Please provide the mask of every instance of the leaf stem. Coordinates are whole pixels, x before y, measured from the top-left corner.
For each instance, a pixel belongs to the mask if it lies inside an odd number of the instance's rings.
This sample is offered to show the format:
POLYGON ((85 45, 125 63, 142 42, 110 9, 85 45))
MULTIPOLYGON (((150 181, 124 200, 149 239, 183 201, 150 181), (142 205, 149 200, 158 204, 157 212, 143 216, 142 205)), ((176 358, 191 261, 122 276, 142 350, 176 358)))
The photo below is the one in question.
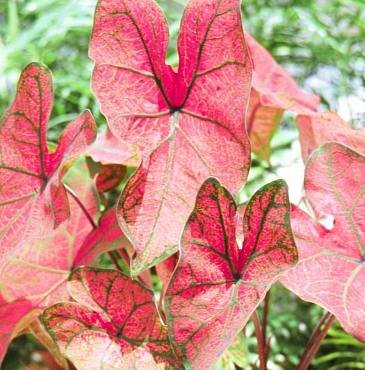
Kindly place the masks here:
POLYGON ((268 356, 270 349, 270 341, 268 337, 267 339, 267 329, 268 317, 270 301, 270 289, 266 294, 264 301, 263 311, 262 326, 262 332, 263 338, 265 345, 265 363, 267 363, 268 356))
POLYGON ((64 184, 64 186, 66 190, 76 202, 83 212, 86 217, 90 223, 93 229, 97 229, 97 226, 92 217, 82 202, 74 191, 66 184, 64 184))
POLYGON ((251 319, 252 319, 255 328, 255 332, 257 341, 257 347, 259 359, 259 370, 266 370, 266 344, 264 339, 263 332, 261 328, 260 321, 256 310, 252 315, 251 319))
POLYGON ((123 271, 120 265, 119 264, 118 260, 114 253, 112 252, 114 251, 109 251, 108 254, 111 261, 115 266, 118 271, 123 272, 123 271))
POLYGON ((300 361, 297 370, 306 370, 309 366, 319 349, 322 341, 326 336, 330 328, 335 320, 335 316, 329 312, 326 312, 319 321, 313 331, 308 341, 300 361))
MULTIPOLYGON (((64 184, 64 186, 67 192, 68 192, 78 205, 88 220, 94 230, 97 229, 97 225, 88 211, 83 203, 75 192, 66 184, 64 184)), ((113 253, 109 250, 108 254, 112 262, 115 266, 117 270, 122 271, 122 270, 116 258, 113 253)))

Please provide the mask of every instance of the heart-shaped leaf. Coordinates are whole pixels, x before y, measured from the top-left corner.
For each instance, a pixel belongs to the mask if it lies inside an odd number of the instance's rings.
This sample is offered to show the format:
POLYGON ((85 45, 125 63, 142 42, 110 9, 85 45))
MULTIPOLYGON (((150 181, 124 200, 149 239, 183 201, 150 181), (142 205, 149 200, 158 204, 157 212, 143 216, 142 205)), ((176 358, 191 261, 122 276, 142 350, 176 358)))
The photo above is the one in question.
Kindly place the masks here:
POLYGON ((170 347, 166 328, 161 324, 153 298, 153 293, 138 282, 127 277, 117 271, 86 268, 75 271, 69 282, 69 290, 76 303, 61 303, 48 308, 41 317, 44 324, 64 355, 71 360, 78 369, 93 370, 106 369, 110 370, 131 369, 148 369, 179 368, 177 361, 170 347))
POLYGON ((307 164, 305 178, 306 197, 318 219, 327 219, 334 218, 334 223, 326 228, 297 208, 293 213, 293 226, 299 253, 299 262, 296 268, 288 272, 281 280, 283 284, 303 299, 318 304, 334 314, 346 330, 360 339, 365 341, 365 295, 364 291, 365 277, 364 259, 365 253, 365 220, 364 216, 365 198, 365 158, 347 147, 334 143, 327 143, 313 153, 307 164))
POLYGON ((238 247, 236 240, 236 205, 230 194, 215 179, 208 179, 201 188, 198 194, 196 204, 183 233, 181 241, 181 255, 165 295, 165 307, 170 336, 178 355, 182 357, 186 366, 201 370, 208 369, 232 341, 237 333, 245 324, 279 274, 294 264, 297 258, 296 249, 290 227, 290 208, 286 184, 281 180, 270 183, 259 190, 252 198, 246 208, 243 224, 244 234, 243 248, 238 247))
POLYGON ((327 142, 338 142, 347 146, 365 155, 365 129, 353 129, 335 113, 331 112, 326 112, 309 115, 302 115, 297 117, 297 124, 300 134, 300 141, 303 161, 306 162, 311 153, 316 149, 327 142))
POLYGON ((27 66, 22 73, 19 80, 16 97, 11 106, 5 114, 0 124, 0 266, 6 260, 23 237, 29 233, 36 232, 26 225, 40 215, 38 210, 42 209, 42 218, 52 220, 52 228, 62 223, 70 214, 69 207, 65 190, 59 181, 62 174, 60 170, 66 161, 80 154, 95 139, 96 131, 95 123, 89 111, 84 113, 67 127, 60 138, 58 147, 55 152, 50 152, 47 147, 46 130, 49 117, 51 112, 53 99, 51 74, 47 68, 34 63, 27 66))
POLYGON ((247 126, 253 152, 263 159, 268 160, 271 153, 269 144, 280 122, 282 115, 285 110, 299 114, 310 114, 317 110, 320 101, 318 96, 312 95, 305 92, 299 87, 289 73, 276 62, 267 50, 256 41, 251 35, 246 32, 245 36, 250 54, 253 62, 252 88, 248 113, 247 126))
POLYGON ((61 300, 68 300, 68 295, 65 288, 66 282, 75 262, 75 258, 84 241, 92 230, 98 210, 98 199, 96 191, 88 172, 85 160, 81 158, 72 166, 64 177, 64 181, 77 197, 78 202, 71 196, 69 200, 71 213, 69 219, 53 231, 51 225, 47 224, 47 220, 39 218, 29 221, 29 227, 36 230, 18 245, 11 257, 6 260, 0 270, 0 291, 6 301, 10 302, 14 300, 25 299, 31 302, 34 306, 45 307, 61 300), (81 208, 79 201, 83 203, 81 208))
POLYGON ((241 22, 239 0, 209 0, 205 1, 191 0, 185 9, 178 41, 179 67, 177 73, 164 62, 168 41, 168 27, 162 11, 153 0, 134 1, 130 0, 101 0, 97 7, 89 54, 96 64, 93 76, 93 88, 112 131, 117 137, 139 146, 144 161, 127 185, 119 203, 119 214, 121 226, 136 248, 137 255, 132 264, 132 274, 136 275, 175 252, 181 231, 193 207, 196 194, 202 182, 209 176, 218 177, 231 192, 237 192, 247 177, 250 151, 244 128, 244 115, 250 90, 251 64, 245 44, 241 22))

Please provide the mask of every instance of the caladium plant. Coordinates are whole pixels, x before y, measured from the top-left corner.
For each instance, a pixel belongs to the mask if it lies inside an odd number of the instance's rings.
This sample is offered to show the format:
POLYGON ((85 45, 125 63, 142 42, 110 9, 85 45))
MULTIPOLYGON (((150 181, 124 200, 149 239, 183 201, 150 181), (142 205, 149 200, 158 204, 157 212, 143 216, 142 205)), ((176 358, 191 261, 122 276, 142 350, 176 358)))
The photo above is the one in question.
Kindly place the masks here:
POLYGON ((48 120, 52 109, 52 83, 50 71, 44 66, 33 63, 26 67, 20 77, 14 102, 4 116, 0 124, 0 267, 12 253, 23 237, 38 232, 29 223, 40 218, 45 225, 48 219, 52 226, 50 230, 60 224, 71 215, 65 188, 60 181, 66 162, 83 152, 88 144, 92 144, 96 134, 96 128, 94 120, 89 112, 84 113, 67 127, 60 138, 57 149, 53 152, 48 151, 46 133, 48 120))
MULTIPOLYGON (((317 113, 319 98, 302 91, 290 76, 252 36, 243 31, 239 0, 190 0, 185 8, 177 44, 180 64, 175 68, 164 63, 169 39, 167 23, 155 0, 99 0, 88 53, 95 63, 91 85, 109 124, 96 137, 96 125, 90 113, 85 112, 66 127, 55 150, 47 141, 47 124, 52 108, 52 84, 50 70, 35 62, 25 68, 20 78, 15 100, 0 123, 0 357, 2 361, 10 341, 21 333, 30 332, 43 344, 59 366, 84 370, 103 369, 210 369, 231 343, 241 343, 244 337, 242 329, 252 316, 256 331, 260 369, 265 370, 270 345, 265 333, 267 318, 267 292, 278 279, 303 299, 316 303, 334 314, 348 332, 365 342, 365 297, 362 291, 365 248, 364 244, 365 144, 363 131, 350 128, 334 112, 317 113), (270 155, 269 142, 285 110, 296 113, 303 159, 307 162, 305 184, 305 203, 311 216, 289 202, 287 185, 280 179, 259 189, 248 202, 237 207, 234 197, 246 180, 250 164, 250 149, 266 161, 270 155), (262 328, 255 309, 265 299, 262 328)), ((329 326, 320 321, 299 368, 310 360, 329 326)))
POLYGON ((297 208, 293 214, 293 226, 296 237, 299 253, 299 262, 297 267, 289 272, 281 281, 290 289, 305 300, 321 305, 334 314, 346 330, 365 341, 365 296, 363 289, 365 274, 364 264, 365 246, 365 223, 363 211, 365 204, 365 157, 342 145, 334 143, 328 143, 318 149, 310 158, 307 164, 305 182, 306 198, 314 212, 316 220, 297 208), (317 220, 333 217, 333 225, 322 226, 317 220))
POLYGON ((133 261, 131 272, 135 275, 160 261, 176 251, 179 236, 186 220, 193 207, 195 196, 202 182, 209 176, 217 176, 232 193, 238 191, 246 178, 249 166, 249 144, 244 128, 244 115, 250 91, 251 65, 243 34, 239 3, 235 0, 224 0, 190 1, 185 9, 178 40, 179 66, 177 71, 164 63, 168 41, 168 28, 163 13, 153 0, 133 1, 106 0, 98 2, 89 53, 95 64, 92 86, 114 135, 140 147, 143 163, 128 183, 119 202, 118 211, 121 226, 136 248, 136 257, 133 261))
POLYGON ((236 243, 236 205, 230 194, 214 179, 208 179, 202 186, 198 194, 196 204, 183 233, 181 243, 181 255, 165 295, 166 316, 172 342, 178 355, 183 358, 185 366, 197 369, 209 369, 232 341, 237 333, 245 324, 272 284, 279 275, 294 264, 297 259, 296 248, 290 226, 290 205, 285 183, 279 180, 264 186, 253 196, 246 208, 243 223, 244 242, 241 248, 236 243))
POLYGON ((70 294, 76 302, 61 303, 47 309, 42 316, 42 320, 64 355, 68 358, 81 370, 106 369, 110 370, 131 369, 158 369, 165 368, 158 364, 164 364, 168 367, 179 368, 179 363, 170 346, 166 328, 161 323, 153 298, 153 293, 138 282, 127 277, 117 271, 99 270, 84 268, 75 271, 70 280, 68 286, 70 294))

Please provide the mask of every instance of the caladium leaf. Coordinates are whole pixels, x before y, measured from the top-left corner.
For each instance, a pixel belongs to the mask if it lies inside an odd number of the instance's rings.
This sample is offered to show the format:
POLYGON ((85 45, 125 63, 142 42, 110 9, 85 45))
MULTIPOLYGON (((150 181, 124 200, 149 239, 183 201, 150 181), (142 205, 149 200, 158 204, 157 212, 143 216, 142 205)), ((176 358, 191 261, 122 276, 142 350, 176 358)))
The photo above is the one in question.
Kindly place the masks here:
POLYGON ((117 220, 115 208, 112 208, 102 215, 99 221, 99 225, 96 229, 92 230, 85 240, 76 257, 74 262, 74 266, 79 266, 88 264, 91 261, 97 256, 105 252, 121 249, 125 249, 128 255, 132 256, 134 252, 133 246, 130 243, 119 227, 117 220))
POLYGON ((300 134, 300 141, 303 161, 306 162, 310 154, 316 149, 327 142, 338 142, 347 146, 365 155, 365 129, 353 129, 334 112, 326 112, 309 115, 300 115, 297 119, 297 124, 300 134))
POLYGON ((73 362, 76 367, 81 370, 114 369, 159 369, 171 366, 178 369, 178 365, 169 343, 166 328, 161 324, 153 298, 153 293, 138 282, 127 277, 117 271, 83 268, 74 272, 69 282, 69 291, 76 302, 56 304, 45 311, 41 318, 45 326, 58 345, 62 353, 73 362))
POLYGON ((43 208, 43 217, 51 220, 54 226, 61 224, 69 215, 69 208, 65 191, 59 180, 62 174, 60 170, 66 161, 80 154, 94 140, 96 133, 96 128, 94 120, 89 112, 84 113, 67 127, 59 140, 59 144, 55 152, 50 152, 47 147, 46 136, 47 123, 52 109, 52 83, 50 71, 42 66, 34 63, 27 66, 22 73, 19 80, 16 97, 0 123, 0 266, 12 251, 14 247, 26 233, 24 229, 29 221, 34 218, 33 213, 43 208))
POLYGON ((29 322, 31 320, 35 317, 36 313, 33 311, 33 307, 32 303, 26 300, 19 300, 11 303, 6 303, 4 302, 0 303, 0 367, 3 360, 7 350, 8 346, 11 341, 29 322))
POLYGON ((37 341, 43 345, 47 350, 40 354, 48 353, 49 357, 43 360, 49 360, 46 362, 51 362, 52 367, 48 365, 49 370, 53 370, 60 369, 69 370, 68 361, 61 354, 57 346, 38 318, 29 325, 29 330, 31 334, 35 337, 37 341))
POLYGON ((250 138, 251 148, 254 153, 262 159, 269 161, 271 154, 270 142, 278 127, 283 116, 284 110, 280 108, 262 105, 260 98, 260 94, 254 89, 252 89, 248 109, 247 118, 247 124, 246 128, 250 138))
POLYGON ((81 158, 72 166, 64 177, 64 182, 72 189, 87 211, 88 216, 73 197, 69 198, 71 213, 69 219, 56 229, 49 233, 52 228, 42 216, 42 209, 37 217, 29 223, 29 227, 37 231, 26 237, 0 269, 0 292, 8 302, 19 299, 28 299, 34 306, 43 307, 68 298, 65 285, 69 275, 74 265, 74 260, 85 239, 93 229, 92 220, 94 224, 98 210, 98 199, 96 190, 88 173, 85 160, 81 158), (89 217, 95 218, 90 221, 89 217))
POLYGON ((290 206, 285 182, 278 180, 263 187, 253 196, 246 208, 243 224, 244 232, 244 240, 242 248, 238 247, 236 240, 236 205, 231 195, 215 179, 208 179, 201 188, 198 194, 196 204, 183 233, 181 241, 181 255, 165 295, 165 311, 171 339, 177 354, 183 358, 187 367, 201 370, 208 369, 233 340, 238 331, 242 328, 265 295, 270 286, 279 275, 296 262, 297 254, 290 226, 290 206))
POLYGON ((124 165, 116 164, 107 164, 105 165, 101 165, 100 172, 97 176, 96 181, 97 190, 100 192, 106 192, 116 187, 123 179, 126 174, 126 168, 124 165))
POLYGON ((293 213, 293 226, 299 253, 299 263, 294 269, 289 271, 281 280, 286 286, 303 299, 318 304, 333 313, 347 331, 365 342, 365 296, 364 292, 365 276, 364 260, 365 250, 365 221, 364 217, 365 197, 365 158, 347 147, 334 143, 327 143, 314 152, 307 163, 305 179, 306 197, 317 218, 328 219, 334 217, 333 227, 326 228, 297 208, 293 213))
POLYGON ((268 160, 270 156, 270 141, 280 122, 282 114, 285 110, 299 114, 310 114, 317 110, 320 101, 319 97, 305 92, 300 88, 286 70, 277 63, 266 49, 259 44, 251 35, 246 32, 245 35, 249 51, 253 63, 252 88, 249 107, 247 125, 247 130, 249 134, 253 152, 263 159, 268 160))
POLYGON ((168 40, 168 27, 162 12, 153 0, 134 1, 100 0, 97 7, 89 54, 96 64, 93 76, 93 88, 112 131, 118 137, 140 147, 144 162, 126 186, 118 207, 121 226, 136 248, 136 257, 133 261, 132 272, 134 276, 175 252, 181 231, 192 209, 196 194, 202 182, 209 176, 218 177, 231 192, 237 192, 246 179, 249 166, 249 145, 244 128, 244 115, 250 90, 251 66, 243 35, 239 2, 235 0, 190 1, 185 10, 178 39, 179 67, 177 72, 165 64, 165 57, 168 40))
POLYGON ((121 164, 132 167, 137 167, 140 163, 140 161, 137 146, 132 146, 113 135, 109 129, 105 129, 105 130, 98 134, 96 139, 93 144, 88 147, 87 152, 92 158, 96 162, 100 162, 103 164, 121 164))

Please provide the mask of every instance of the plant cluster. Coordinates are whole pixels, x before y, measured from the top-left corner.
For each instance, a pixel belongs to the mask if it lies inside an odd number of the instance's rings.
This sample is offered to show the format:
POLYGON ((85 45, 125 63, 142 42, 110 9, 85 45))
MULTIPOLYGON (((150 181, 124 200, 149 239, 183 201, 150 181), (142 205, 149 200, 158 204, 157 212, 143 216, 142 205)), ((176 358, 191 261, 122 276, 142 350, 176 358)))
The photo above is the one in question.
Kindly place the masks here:
POLYGON ((190 0, 184 11, 177 44, 179 61, 177 69, 165 63, 169 39, 167 21, 154 0, 100 0, 97 5, 88 56, 95 62, 92 78, 92 89, 108 122, 108 128, 97 135, 96 122, 87 110, 67 126, 55 146, 47 142, 47 128, 53 101, 51 72, 44 66, 36 63, 29 64, 21 73, 15 98, 0 123, 0 362, 14 336, 30 331, 49 350, 56 367, 83 369, 210 369, 240 335, 248 320, 252 317, 257 339, 260 369, 265 369, 269 354, 269 341, 266 334, 267 309, 261 323, 256 310, 277 280, 304 300, 315 303, 327 310, 305 348, 298 369, 307 369, 330 326, 337 319, 346 331, 365 341, 365 296, 363 292, 365 249, 365 179, 365 132, 352 129, 333 112, 319 112, 319 97, 302 91, 291 77, 249 33, 243 30, 239 0, 190 0), (269 162, 271 140, 286 110, 296 114, 303 160, 306 164, 303 199, 296 205, 290 204, 287 186, 283 180, 276 180, 257 190, 248 202, 238 205, 234 197, 245 184, 250 167, 251 152, 269 162), (105 269, 107 258, 115 269, 105 269))

